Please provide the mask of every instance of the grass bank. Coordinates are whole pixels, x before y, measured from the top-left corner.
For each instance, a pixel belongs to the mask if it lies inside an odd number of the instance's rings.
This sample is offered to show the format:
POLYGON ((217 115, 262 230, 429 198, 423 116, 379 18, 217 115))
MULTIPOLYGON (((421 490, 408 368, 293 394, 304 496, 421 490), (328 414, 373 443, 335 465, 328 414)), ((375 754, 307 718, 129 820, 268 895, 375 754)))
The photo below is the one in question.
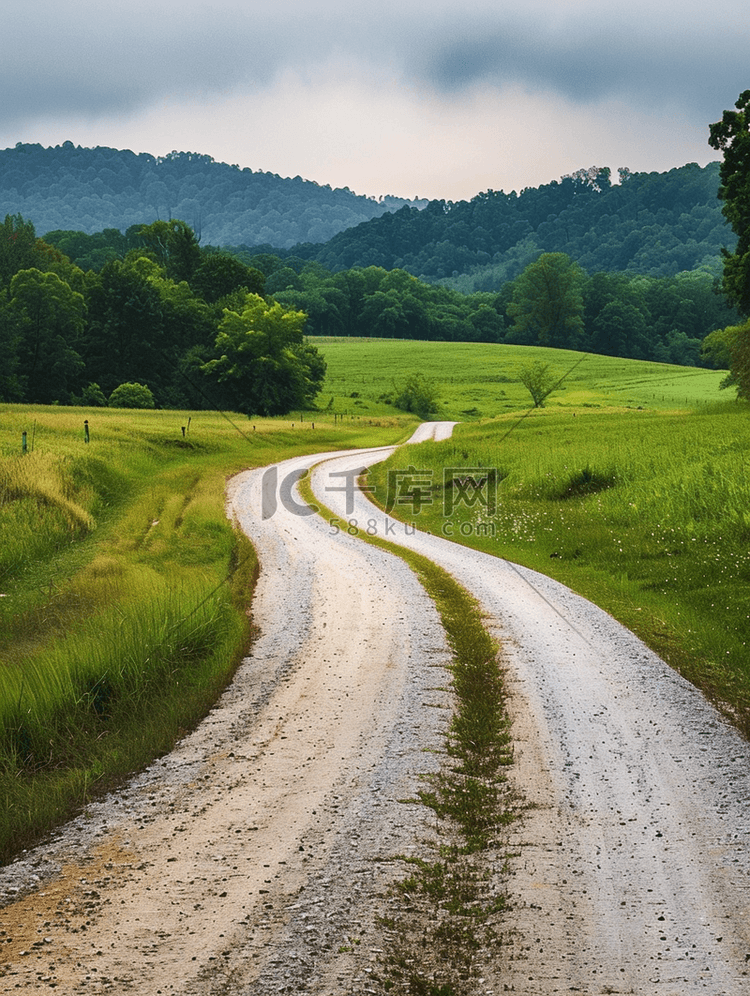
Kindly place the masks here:
POLYGON ((3 406, 0 417, 0 859, 5 860, 85 805, 87 799, 166 751, 207 712, 247 649, 251 635, 250 601, 257 568, 253 547, 226 519, 223 494, 227 477, 240 470, 308 452, 392 442, 404 435, 404 420, 335 420, 316 415, 250 422, 238 416, 230 421, 213 414, 3 406), (84 420, 88 420, 89 442, 84 442, 84 420), (25 431, 27 454, 20 450, 25 431))
POLYGON ((589 408, 536 410, 523 419, 505 415, 484 424, 458 426, 452 440, 409 447, 371 470, 368 483, 376 485, 375 497, 400 517, 434 533, 531 567, 559 580, 609 611, 715 701, 746 735, 750 735, 750 512, 750 427, 745 406, 730 403, 677 412, 634 410, 599 411, 589 408))

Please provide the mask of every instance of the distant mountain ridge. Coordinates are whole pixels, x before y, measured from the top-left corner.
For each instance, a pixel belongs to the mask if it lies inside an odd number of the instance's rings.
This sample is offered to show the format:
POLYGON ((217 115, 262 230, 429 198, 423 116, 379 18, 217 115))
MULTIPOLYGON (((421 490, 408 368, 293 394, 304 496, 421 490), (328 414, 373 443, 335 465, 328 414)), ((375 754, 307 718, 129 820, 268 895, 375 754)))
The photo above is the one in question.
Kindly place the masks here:
POLYGON ((620 167, 620 184, 612 184, 609 169, 595 166, 521 193, 487 190, 464 202, 363 197, 350 190, 216 162, 208 155, 177 151, 163 157, 103 147, 83 148, 68 142, 51 148, 22 144, 0 151, 0 217, 19 214, 33 223, 39 235, 66 230, 94 233, 149 223, 157 219, 180 218, 193 228, 203 244, 290 255, 319 262, 332 272, 368 266, 405 270, 430 283, 444 283, 462 292, 497 291, 543 252, 565 252, 588 272, 618 272, 663 277, 697 269, 719 278, 722 268, 721 247, 734 248, 737 240, 720 211, 718 162, 700 168, 695 162, 663 173, 635 173, 620 167))
POLYGON ((693 163, 662 173, 635 173, 621 167, 619 184, 612 184, 609 169, 593 167, 536 188, 526 188, 519 193, 488 190, 467 201, 432 200, 422 211, 406 207, 341 232, 324 245, 294 246, 292 254, 314 260, 333 271, 374 265, 389 270, 399 267, 428 282, 441 282, 466 293, 498 290, 543 253, 565 252, 589 273, 618 272, 664 277, 698 269, 717 277, 722 273, 721 246, 733 249, 737 239, 723 217, 718 197, 719 163, 709 163, 705 168, 693 163))
POLYGON ((297 243, 323 243, 345 229, 407 205, 423 206, 426 202, 387 196, 380 199, 358 195, 347 188, 333 188, 297 177, 291 178, 214 161, 211 156, 190 152, 173 152, 163 157, 104 147, 84 148, 67 142, 55 147, 21 143, 0 152, 0 217, 19 214, 31 221, 40 235, 53 230, 75 230, 91 234, 111 227, 123 231, 132 225, 172 218, 184 220, 199 234, 204 245, 268 245, 286 249, 297 243))

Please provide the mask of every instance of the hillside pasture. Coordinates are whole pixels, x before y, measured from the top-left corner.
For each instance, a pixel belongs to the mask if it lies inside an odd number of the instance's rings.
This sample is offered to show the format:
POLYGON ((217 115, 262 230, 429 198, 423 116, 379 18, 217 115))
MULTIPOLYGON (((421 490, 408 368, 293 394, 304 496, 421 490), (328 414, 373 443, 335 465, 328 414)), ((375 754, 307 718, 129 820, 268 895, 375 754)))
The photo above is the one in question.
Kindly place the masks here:
POLYGON ((723 399, 718 387, 726 372, 544 348, 481 343, 433 343, 399 340, 315 337, 314 342, 324 356, 329 368, 318 405, 329 410, 371 416, 394 411, 391 402, 399 382, 411 372, 419 372, 436 381, 441 402, 436 418, 461 421, 476 421, 529 407, 530 396, 517 377, 522 366, 534 359, 542 359, 559 377, 560 385, 547 401, 548 408, 641 408, 651 410, 689 409, 723 399))

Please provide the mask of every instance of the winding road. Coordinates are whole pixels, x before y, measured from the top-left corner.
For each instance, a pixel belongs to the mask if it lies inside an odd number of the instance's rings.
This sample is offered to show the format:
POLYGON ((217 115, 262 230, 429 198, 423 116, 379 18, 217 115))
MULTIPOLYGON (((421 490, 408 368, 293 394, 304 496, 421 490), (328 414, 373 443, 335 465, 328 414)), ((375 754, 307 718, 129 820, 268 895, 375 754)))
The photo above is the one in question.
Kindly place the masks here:
MULTIPOLYGON (((258 549, 262 569, 253 609, 260 636, 221 700, 197 730, 122 790, 98 802, 46 845, 0 871, 0 992, 205 994, 366 993, 378 954, 375 916, 387 904, 386 887, 395 870, 387 857, 416 849, 424 813, 403 803, 435 760, 450 703, 445 687, 446 642, 433 606, 404 562, 347 534, 348 519, 427 556, 454 575, 477 598, 504 649, 513 716, 514 780, 529 805, 510 833, 509 926, 515 930, 477 992, 555 993, 741 996, 750 988, 750 747, 690 685, 601 610, 542 575, 396 523, 348 484, 353 471, 387 457, 393 448, 303 457, 242 474, 230 481, 229 506, 258 549), (305 512, 291 487, 301 471, 314 465, 313 490, 336 515, 336 523, 305 512)), ((427 422, 415 438, 446 438, 453 425, 427 422)))

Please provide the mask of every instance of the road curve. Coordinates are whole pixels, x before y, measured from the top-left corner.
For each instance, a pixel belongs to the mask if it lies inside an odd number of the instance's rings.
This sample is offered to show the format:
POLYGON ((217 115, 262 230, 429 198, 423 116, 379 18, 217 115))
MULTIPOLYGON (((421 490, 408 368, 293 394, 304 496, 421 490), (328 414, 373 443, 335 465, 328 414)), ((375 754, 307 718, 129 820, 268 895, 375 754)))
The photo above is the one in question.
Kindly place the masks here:
MULTIPOLYGON (((517 783, 532 805, 510 834, 513 941, 502 947, 482 992, 517 991, 530 996, 560 992, 735 996, 749 991, 750 935, 750 749, 697 692, 605 613, 544 576, 399 525, 379 512, 353 486, 355 471, 393 451, 389 448, 331 455, 314 471, 313 488, 339 521, 306 514, 292 487, 301 470, 325 459, 320 454, 241 474, 230 483, 230 507, 259 550, 262 570, 253 610, 261 635, 224 696, 200 727, 128 786, 94 805, 47 844, 0 872, 0 992, 35 991, 54 986, 55 993, 271 994, 282 991, 330 996, 368 992, 374 909, 393 870, 382 858, 413 848, 421 810, 403 804, 433 760, 446 716, 445 640, 433 607, 403 562, 347 534, 348 519, 432 557, 476 595, 505 647, 513 711, 517 783)), ((446 438, 451 426, 426 423, 417 438, 446 438)))
POLYGON ((732 996, 750 991, 750 747, 699 693, 634 636, 597 607, 545 576, 392 521, 357 491, 348 510, 342 492, 331 489, 331 475, 384 456, 347 456, 318 466, 312 488, 342 521, 356 520, 370 531, 423 554, 447 570, 475 595, 504 646, 512 695, 517 782, 532 806, 509 842, 519 855, 512 863, 511 894, 519 937, 510 950, 503 981, 528 996, 562 992, 732 996))
POLYGON ((404 563, 343 533, 335 538, 322 518, 305 514, 290 490, 300 471, 321 458, 317 455, 238 475, 229 486, 230 510, 254 541, 262 566, 252 610, 260 635, 229 688, 203 723, 162 759, 120 791, 90 805, 82 817, 61 830, 52 841, 0 871, 0 993, 54 987, 54 993, 216 994, 351 993, 366 982, 373 958, 374 896, 382 894, 397 868, 387 859, 414 851, 423 811, 402 801, 417 796, 420 773, 434 768, 449 704, 444 668, 450 657, 433 604, 404 563))

